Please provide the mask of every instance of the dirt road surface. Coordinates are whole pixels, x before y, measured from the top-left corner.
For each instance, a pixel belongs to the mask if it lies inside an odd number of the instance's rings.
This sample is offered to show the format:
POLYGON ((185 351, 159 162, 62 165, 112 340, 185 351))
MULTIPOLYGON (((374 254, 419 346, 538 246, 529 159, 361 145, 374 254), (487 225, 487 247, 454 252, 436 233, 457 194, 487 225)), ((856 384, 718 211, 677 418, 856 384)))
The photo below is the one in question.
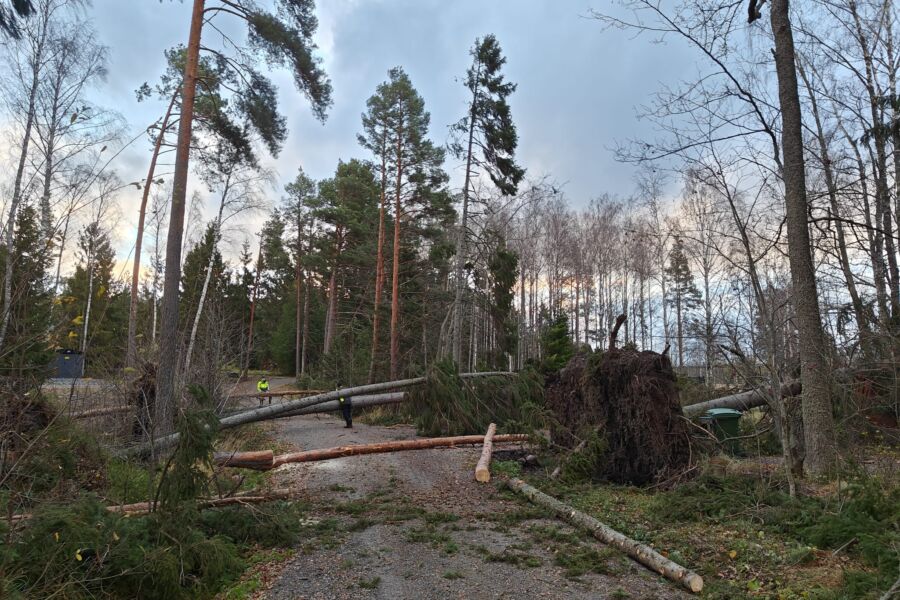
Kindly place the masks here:
MULTIPOLYGON (((320 506, 338 508, 340 534, 333 538, 308 540, 286 565, 264 597, 272 600, 377 598, 381 599, 586 598, 690 598, 669 582, 558 521, 541 516, 539 511, 492 484, 476 484, 473 474, 480 448, 462 448, 415 451, 350 457, 321 462, 285 465, 276 472, 279 487, 288 485, 320 506), (563 568, 569 553, 593 558, 594 572, 574 576, 563 568)), ((413 428, 357 425, 354 430, 343 429, 343 422, 331 416, 313 415, 279 421, 276 426, 277 435, 301 450, 414 438, 413 428)))

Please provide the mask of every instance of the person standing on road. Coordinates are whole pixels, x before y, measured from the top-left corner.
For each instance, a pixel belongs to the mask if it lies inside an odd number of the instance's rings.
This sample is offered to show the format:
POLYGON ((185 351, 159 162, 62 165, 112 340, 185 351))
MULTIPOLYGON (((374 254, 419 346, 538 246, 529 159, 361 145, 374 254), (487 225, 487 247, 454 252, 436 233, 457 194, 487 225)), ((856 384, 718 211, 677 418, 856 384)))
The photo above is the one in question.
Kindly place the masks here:
MULTIPOLYGON (((269 384, 265 376, 261 376, 258 381, 257 385, 257 389, 259 394, 263 394, 269 391, 269 384)), ((264 398, 261 395, 259 398, 259 405, 262 406, 264 398)), ((271 406, 271 397, 269 397, 269 403, 271 406)))
MULTIPOLYGON (((339 405, 341 410, 342 416, 345 421, 345 428, 352 428, 352 397, 346 397, 342 395, 339 398, 339 405)), ((339 386, 339 389, 343 386, 339 386)))

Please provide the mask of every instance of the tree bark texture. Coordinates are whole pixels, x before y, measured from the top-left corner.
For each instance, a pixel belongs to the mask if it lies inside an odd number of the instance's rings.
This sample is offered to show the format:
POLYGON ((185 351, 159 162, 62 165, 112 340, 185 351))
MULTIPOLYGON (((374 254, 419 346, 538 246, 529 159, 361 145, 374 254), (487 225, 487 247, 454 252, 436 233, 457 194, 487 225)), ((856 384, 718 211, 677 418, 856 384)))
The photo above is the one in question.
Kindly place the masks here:
POLYGON ((496 431, 496 424, 491 423, 484 437, 482 453, 475 469, 475 479, 479 482, 486 483, 490 481, 491 476, 490 471, 490 467, 493 445, 493 441, 496 431))

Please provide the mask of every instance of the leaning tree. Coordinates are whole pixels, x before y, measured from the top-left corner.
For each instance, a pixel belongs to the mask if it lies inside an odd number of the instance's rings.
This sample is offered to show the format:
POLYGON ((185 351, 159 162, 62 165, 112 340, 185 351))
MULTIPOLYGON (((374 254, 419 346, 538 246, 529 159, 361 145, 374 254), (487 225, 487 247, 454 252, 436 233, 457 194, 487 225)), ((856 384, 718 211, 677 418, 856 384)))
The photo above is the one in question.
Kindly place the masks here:
POLYGON ((286 134, 283 119, 277 111, 276 91, 272 82, 258 69, 258 65, 287 67, 293 73, 296 86, 310 101, 315 116, 323 121, 331 101, 331 85, 314 52, 316 48, 312 38, 318 24, 313 12, 314 0, 275 0, 275 12, 263 9, 252 0, 194 0, 188 44, 186 48, 181 89, 181 107, 174 168, 172 201, 166 251, 166 264, 161 311, 161 327, 157 398, 153 425, 159 433, 171 429, 177 386, 178 317, 181 252, 195 105, 200 72, 201 55, 208 56, 234 76, 231 102, 243 106, 252 126, 258 130, 281 131, 268 145, 269 152, 276 153, 286 134), (248 35, 247 45, 239 45, 226 35, 216 36, 222 40, 217 48, 201 44, 204 26, 219 29, 218 21, 235 18, 246 26, 248 35))

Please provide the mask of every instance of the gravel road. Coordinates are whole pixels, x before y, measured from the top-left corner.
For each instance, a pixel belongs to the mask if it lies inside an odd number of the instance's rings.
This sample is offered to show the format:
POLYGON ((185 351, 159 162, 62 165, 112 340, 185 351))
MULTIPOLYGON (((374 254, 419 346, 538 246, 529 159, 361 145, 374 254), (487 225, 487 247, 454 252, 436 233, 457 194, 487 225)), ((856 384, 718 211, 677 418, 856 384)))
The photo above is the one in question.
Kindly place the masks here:
MULTIPOLYGON (((480 450, 475 448, 425 450, 350 457, 314 463, 285 465, 276 472, 279 487, 289 485, 320 506, 344 507, 339 534, 325 542, 318 538, 307 540, 282 571, 264 597, 272 600, 381 598, 385 599, 566 598, 686 598, 687 594, 618 553, 608 552, 601 544, 573 533, 564 523, 535 516, 525 521, 519 516, 534 509, 489 484, 476 484, 473 473, 480 450), (568 578, 555 552, 569 552, 576 548, 604 553, 606 575, 590 573, 568 578), (534 532, 539 527, 578 539, 574 545, 561 545, 534 532)), ((412 438, 416 435, 411 427, 381 427, 358 424, 354 430, 343 429, 343 422, 331 416, 313 415, 277 421, 277 435, 301 450, 412 438)))

